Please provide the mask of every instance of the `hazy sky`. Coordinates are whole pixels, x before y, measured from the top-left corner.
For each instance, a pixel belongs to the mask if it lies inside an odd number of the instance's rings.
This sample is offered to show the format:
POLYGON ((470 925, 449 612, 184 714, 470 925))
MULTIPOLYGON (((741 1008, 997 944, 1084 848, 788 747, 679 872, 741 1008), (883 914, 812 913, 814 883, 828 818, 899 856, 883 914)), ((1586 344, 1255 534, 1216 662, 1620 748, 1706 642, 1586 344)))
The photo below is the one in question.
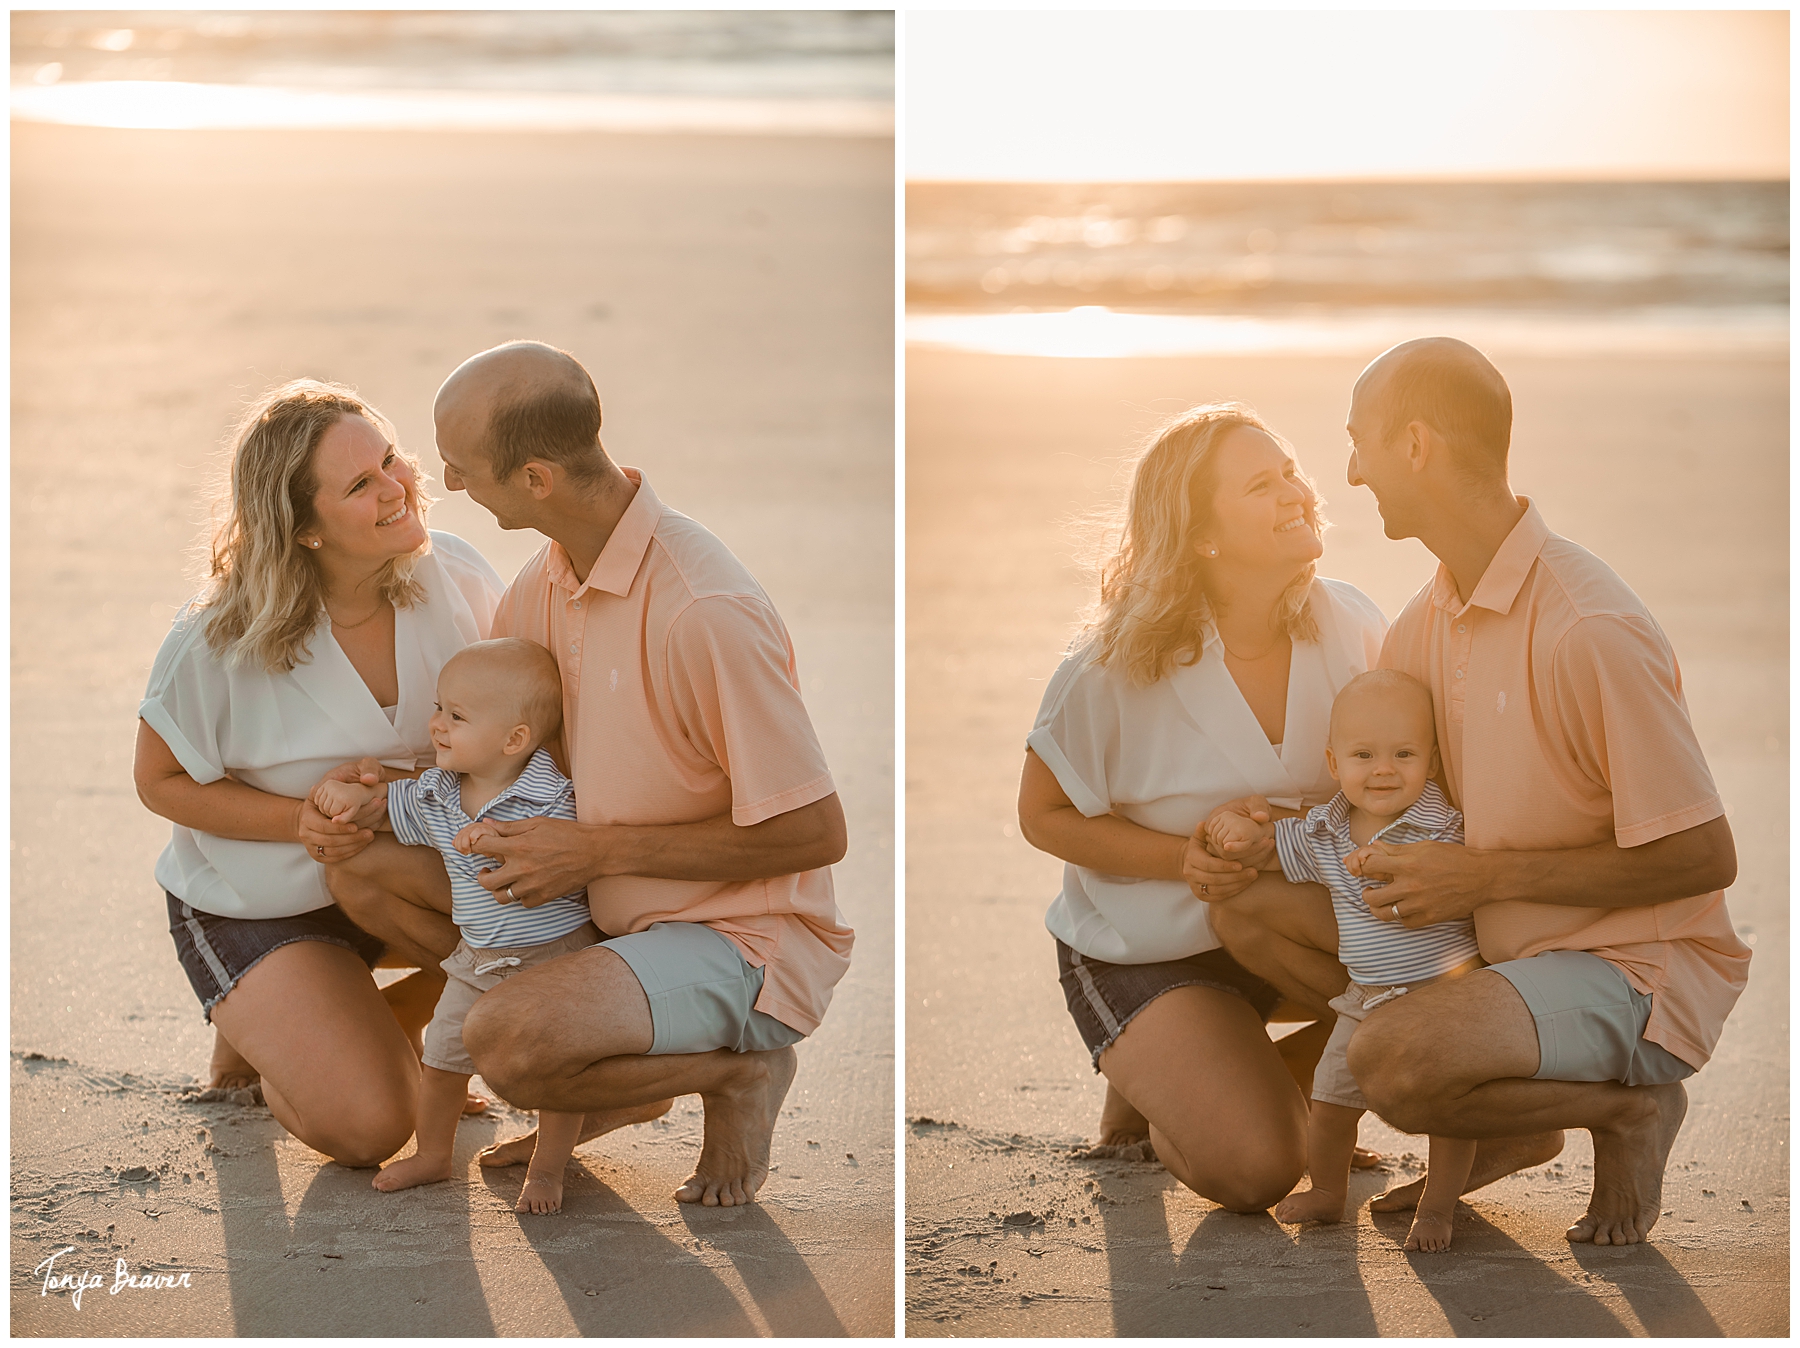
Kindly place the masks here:
POLYGON ((906 169, 913 179, 1122 180, 1431 176, 1786 177, 1788 154, 1788 15, 1784 12, 914 12, 905 19, 906 169))

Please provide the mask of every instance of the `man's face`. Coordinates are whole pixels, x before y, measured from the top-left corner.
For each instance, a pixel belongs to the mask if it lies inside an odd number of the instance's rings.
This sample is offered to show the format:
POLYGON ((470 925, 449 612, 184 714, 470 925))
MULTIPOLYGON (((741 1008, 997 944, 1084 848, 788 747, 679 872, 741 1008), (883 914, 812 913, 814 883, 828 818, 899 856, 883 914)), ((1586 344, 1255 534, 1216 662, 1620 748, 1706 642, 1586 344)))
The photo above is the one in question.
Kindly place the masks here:
POLYGON ((503 484, 494 479, 480 434, 476 429, 477 419, 465 413, 440 411, 436 418, 437 447, 444 470, 444 485, 451 491, 466 491, 470 498, 490 511, 503 529, 531 528, 535 502, 523 485, 524 473, 515 474, 511 482, 503 484))
POLYGON ((1346 425, 1351 448, 1346 475, 1350 485, 1368 487, 1376 497, 1386 536, 1396 540, 1412 536, 1415 531, 1408 522, 1415 476, 1404 453, 1405 435, 1395 435, 1389 443, 1382 442, 1385 417, 1379 372, 1371 368, 1357 383, 1346 425))

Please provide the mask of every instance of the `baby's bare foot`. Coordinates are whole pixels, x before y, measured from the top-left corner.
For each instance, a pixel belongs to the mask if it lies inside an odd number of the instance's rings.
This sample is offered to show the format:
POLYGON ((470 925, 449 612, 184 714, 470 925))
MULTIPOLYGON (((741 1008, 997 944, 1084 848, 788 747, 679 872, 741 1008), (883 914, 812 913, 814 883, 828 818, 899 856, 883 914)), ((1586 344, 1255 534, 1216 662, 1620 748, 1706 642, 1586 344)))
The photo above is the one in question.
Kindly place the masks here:
POLYGON ((1290 1224, 1309 1222, 1336 1223, 1342 1220, 1346 1203, 1346 1195, 1312 1188, 1302 1191, 1295 1191, 1273 1208, 1273 1217, 1279 1222, 1290 1224))
POLYGON ((1453 1223, 1450 1215, 1423 1211, 1418 1211, 1415 1215, 1403 1248, 1410 1251, 1441 1251, 1449 1248, 1451 1244, 1453 1223))
POLYGON ((450 1157, 424 1157, 416 1154, 386 1166, 371 1181, 373 1187, 386 1193, 422 1185, 445 1181, 451 1178, 452 1166, 450 1157))
POLYGON ((562 1205, 563 1187, 561 1177, 532 1170, 527 1176, 521 1195, 515 1206, 515 1211, 523 1213, 554 1213, 560 1211, 562 1205))

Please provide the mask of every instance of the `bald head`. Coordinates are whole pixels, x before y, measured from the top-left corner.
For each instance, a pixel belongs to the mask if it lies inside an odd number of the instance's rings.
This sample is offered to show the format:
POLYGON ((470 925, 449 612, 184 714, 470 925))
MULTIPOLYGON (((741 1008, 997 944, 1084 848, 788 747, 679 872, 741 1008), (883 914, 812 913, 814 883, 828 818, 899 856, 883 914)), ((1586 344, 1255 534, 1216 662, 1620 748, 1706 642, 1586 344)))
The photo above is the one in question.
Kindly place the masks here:
POLYGON ((1409 724, 1427 744, 1435 743, 1435 727, 1432 697, 1428 687, 1415 678, 1395 669, 1376 669, 1357 675, 1340 690, 1333 702, 1328 734, 1332 743, 1336 744, 1341 722, 1355 719, 1365 722, 1372 716, 1402 726, 1409 724))
POLYGON ((1512 400, 1507 383, 1490 361, 1474 347, 1454 338, 1436 337, 1411 340, 1388 349, 1367 367, 1357 381, 1355 399, 1369 407, 1384 444, 1411 422, 1422 422, 1436 431, 1450 448, 1455 465, 1466 477, 1504 480, 1512 425, 1512 400))
POLYGON ((598 480, 610 465, 600 444, 601 407, 596 388, 586 369, 571 354, 538 341, 515 341, 481 352, 462 363, 441 385, 433 409, 441 440, 447 432, 463 443, 482 446, 495 481, 505 482, 532 460, 558 464, 579 482, 598 480))

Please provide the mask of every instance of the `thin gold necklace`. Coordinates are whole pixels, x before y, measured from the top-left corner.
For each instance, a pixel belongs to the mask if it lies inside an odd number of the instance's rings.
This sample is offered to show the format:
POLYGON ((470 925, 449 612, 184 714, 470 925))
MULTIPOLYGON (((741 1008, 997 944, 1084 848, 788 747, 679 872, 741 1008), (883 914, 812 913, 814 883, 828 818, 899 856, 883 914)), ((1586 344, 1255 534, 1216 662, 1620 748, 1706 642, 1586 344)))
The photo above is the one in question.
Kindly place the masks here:
POLYGON ((1220 642, 1228 654, 1241 662, 1252 663, 1266 658, 1278 648, 1286 638, 1284 634, 1280 634, 1263 653, 1253 657, 1246 657, 1235 652, 1225 642, 1221 631, 1219 635, 1220 642))
POLYGON ((387 600, 381 599, 369 615, 355 623, 342 623, 332 615, 328 605, 326 605, 328 615, 334 630, 341 630, 346 631, 355 630, 367 624, 380 614, 383 608, 389 607, 387 600))

